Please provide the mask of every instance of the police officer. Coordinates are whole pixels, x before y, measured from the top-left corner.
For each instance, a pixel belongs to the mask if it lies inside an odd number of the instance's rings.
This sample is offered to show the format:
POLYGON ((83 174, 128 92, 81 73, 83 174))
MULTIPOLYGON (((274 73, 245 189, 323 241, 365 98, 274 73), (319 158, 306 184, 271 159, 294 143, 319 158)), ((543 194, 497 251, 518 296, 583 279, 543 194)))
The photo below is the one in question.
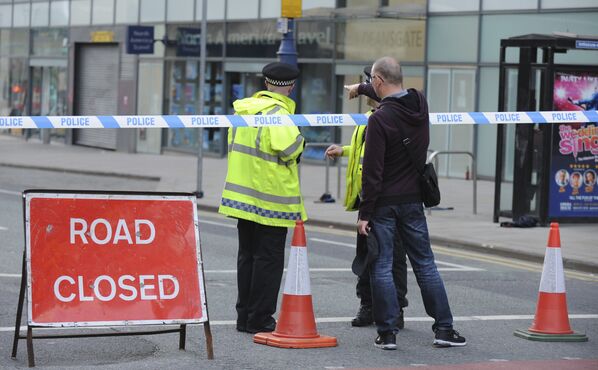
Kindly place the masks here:
MULTIPOLYGON (((294 226, 296 220, 307 220, 298 177, 298 162, 304 147, 304 140, 296 126, 230 128, 228 134, 228 171, 219 209, 219 213, 239 219, 237 224, 239 244, 237 264, 238 296, 236 306, 238 331, 252 333, 274 331, 276 323, 274 318, 284 265, 284 250, 288 227, 294 226)), ((287 115, 295 113, 295 102, 288 97, 293 89, 300 71, 296 67, 285 63, 275 62, 267 65, 263 68, 266 90, 255 93, 252 97, 238 100, 232 104, 237 115, 287 115)))
MULTIPOLYGON (((348 156, 346 175, 346 189, 344 203, 347 211, 354 211, 358 209, 362 187, 362 165, 365 147, 366 125, 359 125, 354 130, 350 145, 340 146, 333 144, 327 148, 326 155, 331 158, 342 156, 348 156)), ((406 252, 399 238, 396 239, 394 251, 392 273, 396 288, 400 308, 397 320, 397 329, 404 329, 404 313, 403 308, 408 306, 407 293, 407 277, 406 252)), ((372 296, 368 267, 358 279, 356 289, 357 296, 360 300, 360 306, 356 317, 352 319, 351 324, 356 327, 368 326, 373 323, 372 302, 372 296)), ((361 94, 367 96, 367 103, 372 109, 366 113, 368 117, 374 112, 380 100, 371 87, 371 66, 366 66, 363 71, 365 76, 365 83, 345 86, 349 93, 349 98, 354 98, 361 94)))

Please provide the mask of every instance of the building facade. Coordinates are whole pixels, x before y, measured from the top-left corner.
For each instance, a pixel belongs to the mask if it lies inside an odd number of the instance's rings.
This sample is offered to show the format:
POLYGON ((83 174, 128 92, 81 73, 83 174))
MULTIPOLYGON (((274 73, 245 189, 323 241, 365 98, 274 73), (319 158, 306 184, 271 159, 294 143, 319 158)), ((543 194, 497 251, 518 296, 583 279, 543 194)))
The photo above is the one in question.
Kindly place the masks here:
MULTIPOLYGON (((192 50, 201 32, 202 0, 0 0, 0 115, 225 114, 232 113, 231 102, 264 88, 260 72, 264 64, 275 60, 281 37, 275 27, 280 13, 280 0, 207 0, 207 52, 203 112, 199 112, 199 55, 192 50), (133 55, 126 51, 127 28, 132 25, 152 26, 156 40, 153 54, 133 55), (181 50, 181 43, 191 45, 191 52, 181 50)), ((364 100, 348 101, 342 86, 361 81, 363 67, 383 55, 393 55, 402 62, 406 86, 424 90, 432 112, 469 111, 497 111, 500 39, 531 33, 565 32, 583 35, 597 35, 598 4, 594 0, 390 0, 302 0, 303 17, 296 21, 296 39, 301 76, 298 85, 298 113, 354 113, 367 111, 364 100)), ((161 153, 167 151, 196 153, 201 142, 205 153, 217 156, 225 155, 226 129, 123 129, 37 130, 2 132, 17 135, 38 136, 42 139, 133 152, 161 153)), ((477 156, 477 172, 481 177, 493 178, 495 169, 496 127, 446 127, 432 128, 431 149, 470 151, 477 156)), ((304 128, 304 134, 311 143, 349 142, 352 128, 304 128)), ((438 170, 441 176, 463 177, 469 170, 469 157, 442 156, 438 170)), ((558 57, 556 63, 579 64, 597 64, 594 54, 570 53, 558 57)), ((306 158, 322 159, 322 149, 308 147, 306 158)), ((514 129, 509 128, 509 148, 514 146, 514 129)), ((518 55, 509 55, 510 60, 517 61, 518 55)))

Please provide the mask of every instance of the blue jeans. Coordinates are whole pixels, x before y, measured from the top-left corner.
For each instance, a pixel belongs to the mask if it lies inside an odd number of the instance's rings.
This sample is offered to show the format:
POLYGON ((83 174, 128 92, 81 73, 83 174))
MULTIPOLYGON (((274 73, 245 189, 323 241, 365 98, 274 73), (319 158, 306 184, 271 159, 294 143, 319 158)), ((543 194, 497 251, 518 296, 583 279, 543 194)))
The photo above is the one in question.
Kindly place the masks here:
POLYGON ((409 203, 398 205, 377 207, 370 221, 370 225, 379 245, 379 256, 372 264, 370 270, 373 298, 373 313, 378 333, 396 332, 396 322, 399 312, 399 307, 392 274, 394 239, 397 232, 404 245, 420 289, 426 313, 435 320, 432 329, 448 330, 452 329, 453 319, 442 279, 438 273, 430 243, 426 219, 424 213, 422 203, 409 203))

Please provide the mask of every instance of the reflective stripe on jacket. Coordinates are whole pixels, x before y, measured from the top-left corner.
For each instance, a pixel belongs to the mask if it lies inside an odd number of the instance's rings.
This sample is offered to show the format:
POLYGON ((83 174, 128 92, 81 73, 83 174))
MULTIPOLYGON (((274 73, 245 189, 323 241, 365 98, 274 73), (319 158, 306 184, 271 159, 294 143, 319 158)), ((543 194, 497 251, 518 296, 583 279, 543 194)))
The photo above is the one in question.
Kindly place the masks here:
MULTIPOLYGON (((362 169, 365 146, 365 134, 367 126, 364 125, 355 127, 353 134, 352 133, 351 145, 343 146, 343 151, 342 156, 348 156, 348 163, 346 171, 346 187, 344 203, 345 209, 348 211, 356 211, 362 186, 362 169)), ((372 111, 366 113, 367 116, 371 115, 372 111)))
MULTIPOLYGON (((229 150, 228 155, 228 169, 220 206, 219 213, 233 217, 252 221, 264 225, 289 227, 295 225, 295 220, 307 220, 299 183, 297 159, 303 150, 304 140, 296 126, 286 126, 270 127, 259 127, 229 128, 228 137, 229 150)), ((237 114, 252 115, 267 114, 286 115, 294 113, 295 104, 290 98, 273 92, 261 91, 252 97, 235 101, 233 105, 237 114)))

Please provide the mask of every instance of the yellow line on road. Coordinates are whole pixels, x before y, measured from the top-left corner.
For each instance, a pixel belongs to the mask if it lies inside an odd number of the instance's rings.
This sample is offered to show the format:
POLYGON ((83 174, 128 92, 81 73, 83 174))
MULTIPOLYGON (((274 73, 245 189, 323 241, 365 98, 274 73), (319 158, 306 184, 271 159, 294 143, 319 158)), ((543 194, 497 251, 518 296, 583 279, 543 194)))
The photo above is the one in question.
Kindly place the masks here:
MULTIPOLYGON (((434 253, 450 256, 456 256, 472 260, 491 263, 524 270, 541 273, 542 271, 543 265, 538 263, 522 261, 509 258, 491 255, 445 247, 437 246, 433 246, 434 253)), ((566 277, 573 278, 580 280, 587 281, 598 282, 598 276, 594 274, 565 269, 566 277)))

